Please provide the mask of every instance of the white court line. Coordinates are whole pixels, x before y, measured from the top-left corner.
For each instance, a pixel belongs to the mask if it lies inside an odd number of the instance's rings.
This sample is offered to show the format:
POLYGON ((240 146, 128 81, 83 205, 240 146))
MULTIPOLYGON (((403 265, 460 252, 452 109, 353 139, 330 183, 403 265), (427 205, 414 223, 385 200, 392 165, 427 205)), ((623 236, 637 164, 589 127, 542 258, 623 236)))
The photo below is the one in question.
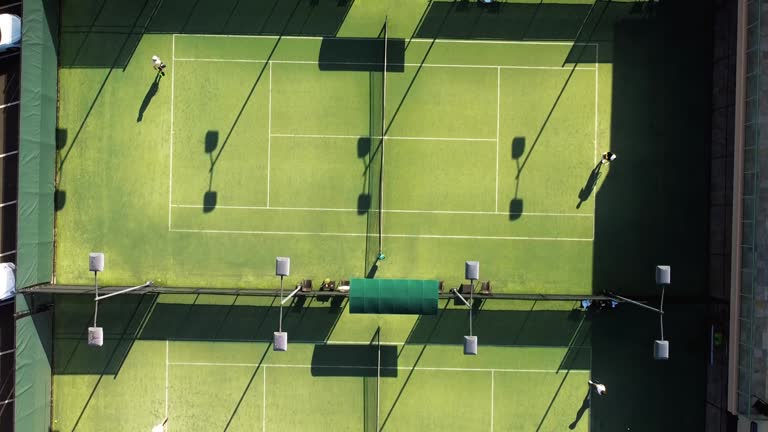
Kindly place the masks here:
MULTIPOLYGON (((313 208, 291 207, 270 207, 248 206, 231 206, 217 205, 217 208, 226 209, 259 210, 277 210, 300 211, 328 211, 351 212, 358 212, 357 208, 313 208)), ((473 211, 454 211, 432 210, 413 210, 391 209, 384 209, 383 212, 388 213, 445 214, 503 215, 507 216, 509 212, 473 211)), ((521 214, 525 216, 557 216, 594 217, 594 214, 571 213, 526 213, 521 214)), ((186 208, 202 208, 204 205, 195 205, 174 204, 173 207, 186 208)), ((379 209, 372 209, 371 212, 379 212, 379 209)))
POLYGON ((269 65, 269 91, 268 114, 268 147, 267 170, 267 191, 266 206, 269 207, 270 191, 270 177, 271 155, 271 136, 272 138, 271 130, 272 108, 272 62, 269 65))
POLYGON ((174 87, 175 79, 174 81, 175 71, 175 43, 176 35, 174 34, 172 38, 172 61, 171 78, 172 82, 171 87, 171 106, 170 129, 170 136, 169 143, 170 141, 169 162, 169 198, 168 221, 168 228, 171 232, 172 210, 172 195, 173 173, 173 149, 174 127, 174 87))
MULTIPOLYGON (((593 70, 596 68, 588 67, 548 66, 497 65, 483 65, 461 64, 398 63, 392 63, 389 65, 412 67, 432 67, 455 68, 484 68, 489 69, 493 68, 514 69, 553 70, 593 70)), ((209 58, 176 58, 175 61, 194 62, 192 61, 207 62, 249 63, 265 63, 267 60, 259 59, 231 59, 209 58)), ((317 65, 321 63, 316 60, 270 60, 269 63, 286 64, 300 64, 317 65)), ((323 64, 334 65, 352 65, 359 66, 364 65, 377 66, 381 66, 383 63, 365 62, 322 62, 323 64)))
MULTIPOLYGON (((226 363, 210 362, 172 362, 171 365, 178 366, 188 366, 237 367, 255 367, 262 366, 267 367, 290 368, 299 368, 303 369, 310 368, 333 369, 377 369, 377 366, 341 365, 315 365, 293 364, 226 363)), ((436 367, 382 366, 381 369, 394 370, 444 371, 488 372, 507 372, 530 373, 557 373, 557 370, 534 369, 489 368, 469 368, 447 367, 436 367)), ((589 370, 570 370, 571 373, 589 373, 589 370)))
POLYGON ((595 107, 594 146, 594 159, 593 163, 597 163, 598 134, 599 115, 598 104, 599 103, 598 92, 599 84, 598 86, 599 78, 598 68, 599 62, 599 47, 597 44, 596 47, 595 76, 595 107))
POLYGON ((491 432, 493 432, 494 426, 494 377, 495 371, 492 370, 491 373, 491 403, 490 401, 491 413, 490 417, 491 425, 491 432))
MULTIPOLYGON (((599 46, 597 43, 595 46, 596 53, 595 66, 595 126, 594 149, 594 159, 593 163, 597 163, 598 144, 599 114, 598 104, 599 104, 598 92, 599 86, 599 75, 598 71, 599 63, 599 46)), ((592 238, 595 238, 596 226, 596 220, 593 220, 593 231, 592 238)))
POLYGON ((262 412, 262 431, 264 432, 266 429, 266 373, 267 369, 266 364, 263 370, 263 389, 262 412))
POLYGON ((170 341, 166 340, 166 349, 165 372, 165 418, 168 418, 169 409, 168 405, 169 381, 169 342, 170 341))
POLYGON ((500 122, 500 90, 501 68, 497 68, 497 95, 496 138, 496 163, 495 194, 495 212, 498 212, 499 184, 499 144, 500 122))
MULTIPOLYGON (((475 40, 451 39, 412 38, 405 40, 416 42, 435 43, 461 43, 490 44, 534 45, 558 45, 563 46, 586 45, 586 46, 598 44, 594 42, 582 42, 556 41, 534 40, 524 41, 508 40, 495 40, 491 39, 475 40)), ((212 34, 196 34, 189 33, 177 35, 183 37, 207 37, 230 38, 263 38, 274 39, 315 40, 319 41, 325 39, 325 37, 319 36, 289 36, 267 35, 234 35, 212 34)), ((379 40, 375 38, 346 38, 344 39, 367 40, 379 40)))
MULTIPOLYGON (((402 238, 435 238, 442 239, 509 240, 566 241, 593 241, 593 238, 573 238, 539 237, 491 236, 451 235, 406 234, 382 234, 383 237, 402 238)), ((379 233, 349 233, 327 232, 300 232, 278 231, 227 230, 210 230, 188 229, 174 229, 170 231, 177 232, 210 233, 213 234, 252 234, 275 235, 307 235, 330 236, 362 237, 371 236, 377 236, 379 233)))
MULTIPOLYGON (((391 136, 387 135, 386 140, 422 140, 445 141, 475 141, 492 142, 497 140, 494 138, 466 138, 444 137, 427 137, 405 136, 391 136)), ((333 135, 311 134, 288 134, 272 133, 271 136, 276 137, 305 138, 327 138, 358 139, 362 137, 368 138, 379 139, 384 138, 380 136, 343 135, 333 135)))
MULTIPOLYGON (((291 343, 302 344, 325 345, 344 345, 367 346, 371 345, 370 341, 355 341, 311 340, 292 340, 291 343)), ((568 350, 568 345, 535 345, 513 344, 492 344, 484 343, 483 347, 512 348, 528 348, 568 350)), ((237 339, 217 338, 215 342, 233 342, 256 343, 272 343, 274 339, 260 339, 256 338, 250 339, 237 339)), ((382 342, 381 346, 422 346, 422 343, 392 342, 382 342)), ((428 345, 435 347, 455 347, 459 345, 453 343, 445 343, 433 342, 428 345)), ((198 342, 199 338, 172 338, 176 342, 198 342)), ((574 345, 571 347, 584 348, 584 345, 574 345)))

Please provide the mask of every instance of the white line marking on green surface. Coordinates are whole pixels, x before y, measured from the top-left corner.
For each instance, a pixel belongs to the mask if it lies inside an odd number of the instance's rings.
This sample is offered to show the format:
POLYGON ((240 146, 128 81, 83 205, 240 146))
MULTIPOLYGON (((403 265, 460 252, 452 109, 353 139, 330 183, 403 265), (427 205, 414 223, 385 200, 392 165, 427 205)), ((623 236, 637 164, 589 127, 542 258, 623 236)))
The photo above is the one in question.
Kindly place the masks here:
MULTIPOLYGON (((322 208, 300 207, 271 207, 249 206, 233 206, 217 205, 217 208, 224 209, 257 210, 277 210, 300 211, 328 211, 351 212, 357 212, 359 209, 345 208, 322 208)), ((457 214, 480 215, 501 215, 508 216, 508 213, 504 212, 476 211, 454 211, 432 210, 412 210, 390 209, 384 209, 383 212, 388 213, 407 213, 444 214, 457 214)), ((526 216, 563 216, 586 217, 594 217, 594 214, 568 213, 521 213, 526 216)), ((202 208, 204 205, 191 204, 193 205, 178 204, 174 204, 173 207, 186 208, 202 208)), ((378 209, 374 209, 370 212, 378 212, 378 209)))
MULTIPOLYGON (((464 44, 468 43, 477 44, 500 44, 523 45, 551 45, 556 46, 595 45, 598 43, 592 42, 574 42, 570 41, 534 40, 521 41, 509 40, 474 40, 452 39, 412 38, 411 38, 407 41, 430 43, 459 43, 464 44)), ((318 36, 288 36, 266 35, 235 35, 213 34, 190 34, 179 34, 179 36, 188 37, 207 37, 230 38, 276 39, 297 40, 312 40, 319 41, 325 38, 318 36)), ((345 39, 368 40, 373 40, 377 38, 345 38, 345 39)))
POLYGON ((270 177, 271 155, 271 138, 272 136, 271 131, 272 109, 272 63, 269 63, 269 90, 268 113, 268 144, 267 167, 267 188, 266 207, 269 208, 270 198, 270 177))
MULTIPOLYGON (((172 362, 171 365, 176 366, 203 366, 222 367, 226 366, 231 367, 255 367, 260 366, 278 368, 305 368, 340 369, 367 369, 376 370, 377 366, 341 365, 319 365, 297 364, 269 364, 247 363, 229 363, 207 362, 172 362)), ((388 366, 383 366, 380 368, 390 370, 394 369, 401 370, 434 371, 484 372, 536 373, 557 373, 557 370, 541 369, 525 369, 503 368, 469 368, 447 367, 422 367, 400 366, 396 367, 388 366)), ((571 370, 570 373, 589 373, 589 370, 571 370)))
MULTIPOLYGON (((411 67, 432 67, 455 68, 506 69, 558 70, 594 70, 594 67, 551 66, 534 66, 512 65, 484 65, 462 64, 432 64, 426 63, 422 64, 418 63, 393 63, 389 65, 411 67)), ((265 59, 236 59, 214 58, 187 58, 176 58, 175 61, 194 62, 218 62, 241 63, 266 63, 265 59)), ((296 64, 317 65, 320 63, 315 60, 270 60, 269 63, 286 64, 296 64)), ((383 63, 369 62, 323 62, 323 64, 334 65, 355 65, 359 66, 364 65, 377 66, 381 66, 383 63)))
POLYGON ((175 41, 176 37, 175 33, 172 37, 172 50, 171 89, 170 129, 170 135, 169 144, 170 148, 169 155, 169 193, 168 224, 168 228, 171 232, 172 214, 172 195, 173 173, 173 150, 174 128, 174 95, 175 79, 174 81, 175 73, 175 41))
POLYGON ((263 391, 262 412, 262 431, 266 431, 266 367, 264 367, 263 372, 263 391))
POLYGON ((501 70, 500 66, 497 70, 497 95, 496 138, 496 172, 495 183, 495 212, 498 212, 499 184, 499 144, 500 122, 500 90, 501 70))
MULTIPOLYGON (((417 234, 383 234, 383 237, 402 238, 426 238, 449 239, 465 239, 510 240, 521 240, 566 241, 593 241, 593 238, 573 238, 539 237, 507 236, 482 236, 460 235, 439 235, 417 234)), ((283 235, 304 235, 337 236, 362 237, 369 236, 378 236, 378 233, 345 233, 335 232, 271 231, 241 230, 213 230, 191 229, 172 229, 171 232, 187 232, 200 233, 223 234, 260 234, 283 235)))
MULTIPOLYGON (((496 138, 465 138, 443 137, 429 137, 407 136, 391 136, 387 135, 386 140, 420 140, 443 141, 470 141, 491 142, 496 141, 496 138)), ((270 136, 277 137, 306 138, 329 138, 352 139, 359 139, 361 135, 333 135, 311 134, 290 134, 274 133, 270 136)), ((381 139, 381 136, 369 136, 369 138, 377 139, 381 139)))
POLYGON ((495 371, 491 369, 491 399, 490 403, 491 413, 490 418, 491 426, 490 430, 493 432, 494 426, 494 377, 495 371))
POLYGON ((594 163, 597 163, 598 134, 599 114, 598 106, 599 100, 598 96, 599 88, 599 69, 598 71, 599 63, 599 45, 595 45, 596 50, 595 69, 595 109, 594 146, 594 163))
POLYGON ((170 341, 166 340, 166 347, 165 370, 165 418, 168 418, 169 408, 168 404, 169 384, 169 342, 170 341))

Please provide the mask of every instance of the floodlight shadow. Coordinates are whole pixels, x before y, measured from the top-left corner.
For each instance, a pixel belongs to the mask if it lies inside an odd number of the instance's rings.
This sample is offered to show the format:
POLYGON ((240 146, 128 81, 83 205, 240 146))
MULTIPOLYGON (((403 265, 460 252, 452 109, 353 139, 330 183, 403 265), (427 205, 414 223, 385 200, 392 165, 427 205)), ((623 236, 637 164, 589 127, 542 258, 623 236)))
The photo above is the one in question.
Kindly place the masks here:
POLYGON ((219 137, 219 132, 216 130, 208 130, 205 135, 204 146, 204 151, 209 154, 214 152, 218 145, 219 137))
POLYGON ((216 208, 217 202, 217 195, 218 195, 216 191, 209 190, 209 191, 204 192, 203 199, 203 213, 209 213, 213 212, 216 208))
POLYGON ((512 159, 516 160, 522 157, 525 151, 526 142, 526 138, 523 136, 518 136, 513 138, 511 146, 511 155, 512 159))
POLYGON ((523 210, 524 206, 523 199, 519 198, 515 198, 510 201, 509 210, 509 217, 510 221, 514 221, 520 219, 523 214, 523 210))

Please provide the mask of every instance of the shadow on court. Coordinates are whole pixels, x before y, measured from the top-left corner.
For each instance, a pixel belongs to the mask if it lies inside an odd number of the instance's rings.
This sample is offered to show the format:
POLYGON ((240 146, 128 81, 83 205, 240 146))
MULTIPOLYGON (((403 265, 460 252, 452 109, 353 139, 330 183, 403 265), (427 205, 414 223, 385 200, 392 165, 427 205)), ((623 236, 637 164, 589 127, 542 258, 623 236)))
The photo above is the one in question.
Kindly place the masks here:
MULTIPOLYGON (((613 42, 616 23, 629 18, 642 18, 656 12, 650 2, 616 2, 609 0, 598 0, 591 4, 577 4, 534 2, 526 3, 498 2, 494 5, 486 5, 472 1, 433 1, 417 27, 413 37, 431 39, 485 39, 519 41, 573 41, 581 43, 613 42)), ((574 45, 564 63, 594 62, 597 54, 593 48, 585 50, 583 46, 574 45)), ((600 48, 598 62, 608 63, 612 62, 612 50, 600 48)))
POLYGON ((588 200, 592 194, 597 185, 597 183, 601 175, 600 171, 603 164, 600 161, 591 171, 584 185, 581 189, 578 194, 579 201, 576 206, 577 209, 579 209, 584 201, 588 200))
POLYGON ((219 132, 215 130, 210 130, 206 132, 204 143, 204 151, 208 156, 210 163, 210 168, 208 172, 209 179, 208 186, 208 190, 203 193, 203 206, 202 208, 204 213, 209 213, 216 209, 218 193, 212 189, 213 178, 214 174, 215 163, 213 155, 218 145, 219 137, 219 132))
POLYGON ((162 75, 157 73, 152 83, 148 89, 141 104, 139 109, 137 118, 136 122, 142 122, 144 115, 152 100, 157 93, 159 89, 159 85, 162 75))
MULTIPOLYGON (((231 297, 232 304, 202 304, 202 298, 192 295, 184 296, 185 303, 157 303, 157 296, 153 294, 127 295, 106 300, 100 305, 98 325, 104 328, 104 346, 96 350, 86 344, 87 327, 93 323, 93 296, 63 295, 56 297, 57 318, 54 331, 55 363, 54 374, 90 374, 117 375, 135 340, 164 340, 265 342, 272 340, 274 331, 278 329, 279 311, 279 299, 264 298, 265 305, 256 306, 236 304, 238 297, 231 297)), ((292 342, 316 343, 327 340, 345 307, 307 300, 303 297, 294 297, 294 301, 283 308, 283 330, 289 333, 292 342)))
POLYGON ((250 1, 228 0, 146 0, 142 1, 106 1, 62 8, 60 63, 62 67, 113 67, 124 68, 131 59, 144 34, 190 34, 328 36, 335 36, 353 4, 353 0, 268 0, 250 1))
POLYGON ((311 363, 311 372, 313 376, 328 376, 397 377, 398 373, 397 367, 398 363, 398 347, 394 345, 381 345, 380 347, 375 344, 365 345, 319 344, 314 347, 311 363), (377 370, 380 358, 381 370, 377 370))
MULTIPOLYGON (((473 335, 478 336, 479 345, 534 347, 560 347, 569 349, 559 369, 579 369, 584 370, 590 368, 591 322, 582 311, 540 310, 486 310, 481 307, 473 312, 473 335)), ((433 344, 449 344, 462 345, 464 336, 469 333, 469 311, 465 308, 450 308, 446 305, 437 316, 420 316, 411 331, 406 343, 410 345, 433 344)), ((531 308, 535 307, 537 303, 533 301, 531 308)))
POLYGON ((711 105, 713 2, 699 2, 694 9, 675 1, 659 2, 652 14, 630 14, 616 21, 611 32, 613 66, 610 129, 610 150, 618 155, 617 161, 601 180, 600 188, 595 195, 595 233, 593 249, 593 293, 612 290, 622 295, 645 297, 658 306, 659 291, 655 285, 653 269, 658 264, 670 264, 674 272, 665 307, 664 328, 666 337, 670 342, 670 360, 661 362, 653 360, 653 341, 659 338, 659 318, 653 312, 621 304, 614 314, 596 316, 592 323, 592 376, 607 386, 609 395, 592 401, 590 425, 593 432, 625 430, 700 431, 705 429, 705 366, 707 346, 704 306, 696 303, 707 290, 706 269, 708 265, 708 182, 711 105))

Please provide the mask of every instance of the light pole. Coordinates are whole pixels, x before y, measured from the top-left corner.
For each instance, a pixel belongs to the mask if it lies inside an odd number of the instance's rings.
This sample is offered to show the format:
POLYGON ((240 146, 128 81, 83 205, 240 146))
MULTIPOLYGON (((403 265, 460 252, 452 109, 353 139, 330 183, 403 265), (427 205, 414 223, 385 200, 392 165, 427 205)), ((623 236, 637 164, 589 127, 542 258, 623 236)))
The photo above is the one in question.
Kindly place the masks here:
POLYGON ((100 347, 103 346, 103 328, 97 326, 98 304, 98 280, 97 275, 104 270, 104 254, 100 252, 89 253, 89 271, 94 272, 95 290, 95 304, 93 326, 88 328, 88 335, 87 342, 89 346, 96 346, 100 347))
POLYGON ((658 309, 624 297, 609 292, 610 295, 624 302, 630 303, 655 312, 659 314, 660 320, 660 339, 654 341, 654 359, 659 360, 669 360, 669 341, 664 339, 664 334, 663 319, 664 313, 663 309, 665 289, 670 283, 671 277, 671 266, 663 265, 656 266, 655 275, 656 284, 661 287, 661 293, 660 306, 658 309))
POLYGON ((660 323, 660 340, 656 340, 654 343, 654 358, 657 360, 669 360, 669 341, 664 339, 664 333, 663 318, 664 314, 663 310, 665 289, 670 283, 671 277, 671 270, 670 266, 656 266, 656 284, 660 286, 662 291, 661 294, 659 313, 660 323))
POLYGON ((282 332, 282 318, 283 314, 282 307, 283 303, 292 297, 301 287, 296 288, 287 298, 283 299, 283 278, 290 274, 290 257, 276 257, 276 275, 280 277, 280 300, 281 298, 279 313, 279 327, 277 332, 274 332, 273 347, 273 351, 287 351, 287 341, 288 337, 287 332, 282 332))
POLYGON ((472 335, 472 308, 474 285, 474 281, 479 280, 479 271, 480 263, 477 261, 465 261, 465 279, 470 280, 470 299, 468 303, 461 294, 458 294, 460 299, 465 303, 469 310, 469 335, 464 337, 464 355, 477 355, 478 347, 478 337, 472 335))
POLYGON ((95 295, 94 300, 95 306, 93 327, 88 327, 88 345, 100 347, 103 346, 103 328, 97 326, 98 305, 101 300, 133 291, 138 289, 145 288, 152 286, 153 282, 149 281, 141 285, 128 288, 102 296, 98 295, 98 282, 97 275, 104 270, 104 254, 99 252, 89 254, 89 271, 94 272, 95 288, 95 295))

